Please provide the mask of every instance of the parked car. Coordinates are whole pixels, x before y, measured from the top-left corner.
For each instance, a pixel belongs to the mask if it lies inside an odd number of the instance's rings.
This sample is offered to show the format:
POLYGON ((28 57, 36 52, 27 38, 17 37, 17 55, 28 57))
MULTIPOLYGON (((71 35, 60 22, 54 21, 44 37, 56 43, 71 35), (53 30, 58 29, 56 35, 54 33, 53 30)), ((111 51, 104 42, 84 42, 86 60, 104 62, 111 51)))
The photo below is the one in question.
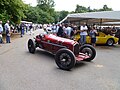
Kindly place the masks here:
POLYGON ((115 34, 115 35, 118 39, 119 37, 118 44, 120 44, 120 27, 116 27, 117 31, 115 34))
MULTIPOLYGON (((102 32, 98 32, 98 35, 96 37, 96 44, 105 44, 109 46, 113 46, 112 45, 117 43, 118 42, 118 38, 114 36, 108 35, 106 35, 106 34, 102 32)), ((80 39, 80 34, 78 33, 76 33, 75 38, 76 41, 79 41, 80 39)), ((91 39, 90 36, 87 36, 86 39, 86 43, 90 43, 89 44, 91 43, 91 39)))
POLYGON ((35 53, 37 47, 38 47, 45 50, 50 52, 51 53, 55 55, 55 61, 57 65, 60 69, 67 70, 71 70, 69 69, 73 68, 77 61, 78 62, 82 60, 90 61, 94 59, 96 55, 96 50, 90 45, 86 45, 80 46, 78 42, 73 40, 68 39, 59 37, 51 34, 39 34, 41 35, 37 35, 34 39, 29 39, 28 42, 28 49, 30 53, 35 53))

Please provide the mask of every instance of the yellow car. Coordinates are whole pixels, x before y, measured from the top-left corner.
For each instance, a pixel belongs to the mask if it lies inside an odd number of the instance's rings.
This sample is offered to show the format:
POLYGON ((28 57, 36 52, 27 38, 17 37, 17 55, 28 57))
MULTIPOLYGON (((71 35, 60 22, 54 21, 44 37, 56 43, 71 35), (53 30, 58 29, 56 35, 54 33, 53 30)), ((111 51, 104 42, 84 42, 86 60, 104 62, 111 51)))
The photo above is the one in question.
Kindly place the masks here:
MULTIPOLYGON (((117 43, 119 39, 115 37, 110 35, 106 35, 106 34, 102 32, 98 32, 98 35, 96 37, 96 44, 105 44, 109 46, 113 46, 112 45, 117 43)), ((74 38, 77 42, 78 41, 80 40, 80 34, 78 33, 77 32, 74 38)), ((90 36, 87 36, 86 39, 86 43, 90 43, 89 44, 91 43, 91 39, 90 36)))

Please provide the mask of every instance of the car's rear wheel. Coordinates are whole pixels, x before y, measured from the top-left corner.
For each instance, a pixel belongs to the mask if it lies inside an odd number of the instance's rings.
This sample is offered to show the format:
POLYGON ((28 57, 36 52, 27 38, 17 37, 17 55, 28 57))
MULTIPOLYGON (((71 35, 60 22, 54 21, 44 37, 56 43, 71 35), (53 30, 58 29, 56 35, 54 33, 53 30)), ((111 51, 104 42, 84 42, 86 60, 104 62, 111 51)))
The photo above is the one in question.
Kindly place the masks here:
POLYGON ((106 44, 109 46, 113 46, 114 42, 114 40, 112 39, 108 39, 106 44))
POLYGON ((60 49, 56 54, 55 57, 55 61, 57 65, 60 69, 67 70, 69 70, 74 67, 74 66, 76 62, 74 53, 70 50, 68 49, 62 48, 64 49, 60 49))
POLYGON ((28 49, 30 53, 35 53, 36 50, 35 41, 31 39, 29 39, 28 42, 28 49))
POLYGON ((89 45, 86 44, 86 45, 81 46, 80 48, 80 52, 85 54, 89 56, 90 57, 84 60, 86 61, 90 61, 94 59, 96 55, 96 51, 93 46, 89 45))

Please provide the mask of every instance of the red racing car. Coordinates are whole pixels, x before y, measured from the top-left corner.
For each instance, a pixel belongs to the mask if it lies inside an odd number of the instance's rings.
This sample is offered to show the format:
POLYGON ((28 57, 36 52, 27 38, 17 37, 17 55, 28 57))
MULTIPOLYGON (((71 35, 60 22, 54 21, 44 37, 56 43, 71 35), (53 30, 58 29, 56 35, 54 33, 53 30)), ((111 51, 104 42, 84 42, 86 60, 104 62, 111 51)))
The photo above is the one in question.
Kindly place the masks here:
POLYGON ((55 35, 51 34, 39 34, 41 35, 37 35, 34 39, 29 39, 28 42, 28 49, 30 53, 35 53, 37 47, 38 47, 45 50, 50 52, 55 55, 55 61, 57 65, 60 69, 67 70, 71 70, 69 69, 73 68, 77 61, 78 62, 82 60, 90 61, 94 59, 96 55, 96 50, 90 45, 86 45, 88 44, 81 46, 80 47, 79 43, 73 40, 68 39, 59 37, 55 35))

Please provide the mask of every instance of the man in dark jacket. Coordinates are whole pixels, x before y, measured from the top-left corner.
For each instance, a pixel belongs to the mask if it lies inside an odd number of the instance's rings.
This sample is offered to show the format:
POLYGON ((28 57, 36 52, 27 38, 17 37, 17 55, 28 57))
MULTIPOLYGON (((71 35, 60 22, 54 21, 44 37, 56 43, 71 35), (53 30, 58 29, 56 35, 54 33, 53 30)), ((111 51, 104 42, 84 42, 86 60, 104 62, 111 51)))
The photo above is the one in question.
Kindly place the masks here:
POLYGON ((61 26, 59 26, 57 34, 57 36, 63 37, 63 27, 61 26))

